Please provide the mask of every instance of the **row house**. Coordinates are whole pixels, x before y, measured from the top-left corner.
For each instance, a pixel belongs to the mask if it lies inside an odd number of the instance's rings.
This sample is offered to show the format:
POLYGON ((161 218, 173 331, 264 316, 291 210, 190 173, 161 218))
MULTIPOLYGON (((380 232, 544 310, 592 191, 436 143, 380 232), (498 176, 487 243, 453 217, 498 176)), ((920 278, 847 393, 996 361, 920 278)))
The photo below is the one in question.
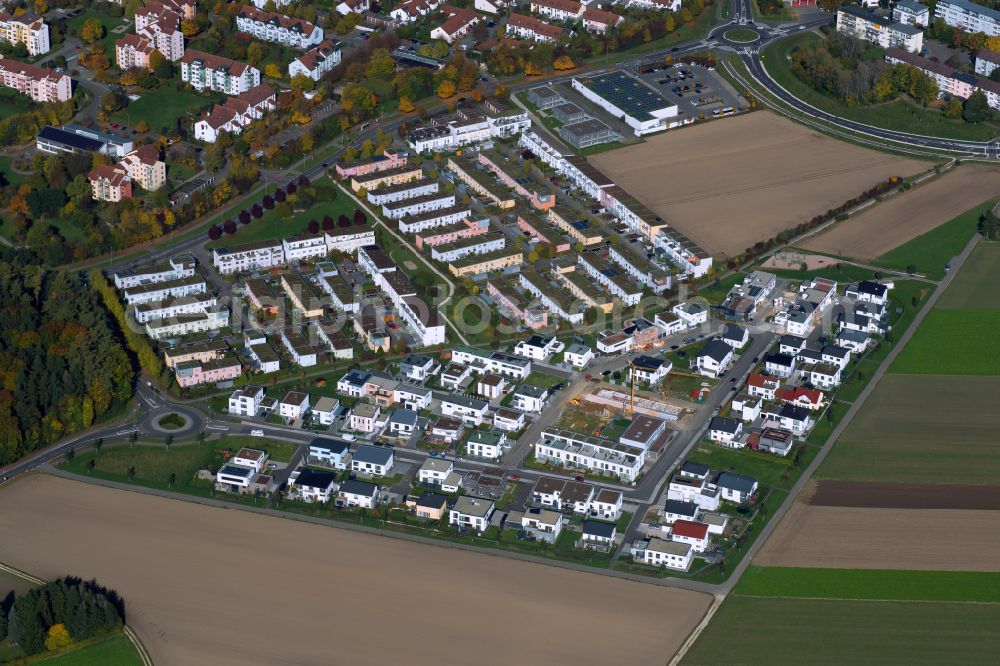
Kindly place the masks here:
POLYGON ((17 91, 30 97, 35 101, 41 103, 64 102, 69 100, 72 95, 72 85, 70 77, 51 69, 39 67, 0 56, 0 85, 17 91))
POLYGON ((524 253, 514 248, 506 248, 484 254, 469 255, 460 259, 453 260, 448 264, 449 272, 456 277, 460 278, 470 276, 480 275, 486 273, 505 270, 523 265, 524 253))
POLYGON ((522 208, 516 212, 516 222, 519 230, 534 238, 541 243, 549 244, 556 254, 569 251, 571 247, 570 243, 564 235, 540 217, 532 212, 522 208))
POLYGON ((582 15, 584 9, 584 5, 573 0, 532 0, 530 8, 533 13, 538 14, 543 17, 557 21, 574 21, 582 15))
POLYGON ((404 24, 414 22, 423 16, 425 16, 436 10, 440 5, 440 0, 404 0, 394 8, 389 14, 390 17, 404 24))
POLYGON ((252 6, 243 6, 236 16, 236 25, 238 30, 260 40, 300 49, 308 49, 323 42, 323 29, 307 21, 287 16, 276 12, 262 11, 252 6))
POLYGON ((564 30, 557 26, 551 25, 534 17, 517 13, 511 13, 508 19, 506 35, 538 42, 556 42, 562 37, 564 30))
POLYGON ((602 438, 551 427, 544 429, 535 449, 536 458, 541 462, 549 461, 568 468, 585 469, 599 474, 618 477, 631 483, 637 479, 645 462, 645 451, 640 448, 626 445, 602 438))
POLYGON ((533 207, 540 210, 545 210, 555 205, 556 198, 531 175, 528 170, 514 165, 496 149, 481 150, 477 155, 479 163, 491 171, 499 181, 519 195, 529 200, 533 207))
POLYGON ((229 326, 229 311, 225 306, 217 305, 207 309, 203 312, 150 321, 145 324, 145 331, 152 340, 160 340, 216 330, 229 326))
POLYGON ((300 75, 308 77, 314 81, 318 81, 340 63, 342 59, 342 53, 339 41, 332 39, 325 39, 318 44, 290 62, 288 66, 288 74, 290 79, 300 75))
POLYGON ((437 245, 431 248, 431 256, 435 261, 450 262, 468 256, 486 254, 504 249, 506 242, 504 234, 500 232, 490 232, 483 235, 459 240, 448 244, 437 245))
MULTIPOLYGON (((425 246, 432 247, 457 241, 461 239, 469 238, 487 233, 490 227, 489 217, 476 220, 462 219, 420 231, 415 234, 415 243, 418 249, 424 249, 425 246)), ((406 222, 411 223, 416 218, 411 218, 406 222)), ((435 214, 445 212, 435 210, 435 214)))
POLYGON ((234 357, 227 357, 219 359, 207 361, 203 363, 198 361, 187 361, 176 366, 175 371, 175 378, 179 386, 188 387, 233 380, 239 377, 242 371, 242 367, 238 359, 234 357))
POLYGON ((234 135, 239 134, 255 120, 259 120, 277 108, 277 99, 275 90, 267 83, 258 85, 238 95, 229 98, 222 104, 218 104, 194 124, 195 139, 211 143, 217 141, 220 133, 224 131, 234 135))
POLYGON ((670 273, 654 263, 643 254, 635 249, 636 245, 630 244, 623 244, 616 247, 609 247, 609 257, 634 279, 640 284, 649 288, 655 293, 659 294, 670 288, 671 280, 670 273))
POLYGON ((401 233, 419 233, 431 229, 435 229, 449 225, 457 225, 462 223, 472 214, 470 206, 460 204, 423 213, 404 217, 397 222, 401 233))
POLYGON ((135 307, 134 315, 137 322, 141 324, 155 320, 174 317, 179 315, 201 313, 216 305, 218 301, 216 295, 202 294, 140 304, 135 307))
POLYGON ((533 296, 539 300, 540 304, 552 314, 573 324, 582 324, 585 317, 585 308, 583 303, 578 299, 571 297, 563 285, 555 287, 549 279, 533 270, 523 270, 518 276, 520 286, 533 296))
POLYGON ((609 29, 617 26, 624 22, 624 17, 616 13, 602 10, 595 7, 587 7, 581 15, 581 22, 585 30, 589 32, 604 33, 609 29))
POLYGON ((116 289, 168 281, 193 276, 195 272, 196 261, 192 255, 177 255, 162 262, 125 271, 116 271, 113 275, 116 289))
POLYGON ((181 59, 181 70, 182 80, 200 91, 210 90, 236 96, 260 85, 260 71, 250 65, 196 50, 188 50, 181 59))
POLYGON ((195 342, 179 345, 164 351, 164 364, 169 369, 173 369, 180 363, 193 360, 204 362, 224 357, 229 349, 228 344, 223 340, 211 340, 203 342, 195 342))
POLYGON ((380 206, 384 204, 405 200, 437 193, 439 189, 439 184, 437 180, 429 178, 418 179, 368 192, 367 197, 369 203, 380 206))
POLYGON ((588 275, 599 283, 613 295, 619 298, 625 305, 630 306, 638 304, 642 297, 642 289, 630 279, 611 269, 606 261, 590 256, 580 254, 578 258, 578 264, 588 275))
POLYGON ((458 346, 452 350, 452 362, 465 365, 481 374, 489 373, 496 374, 518 381, 525 379, 530 375, 532 367, 532 361, 499 351, 490 352, 472 347, 458 346))
POLYGON ((359 176, 396 169, 406 166, 408 162, 408 155, 404 152, 398 152, 387 149, 381 154, 365 159, 361 159, 348 162, 338 162, 335 166, 337 177, 342 179, 350 177, 359 176))
POLYGON ((353 174, 350 183, 352 191, 356 193, 363 188, 366 192, 375 190, 382 187, 389 187, 425 177, 422 168, 418 165, 411 165, 405 164, 387 169, 376 169, 353 174))
POLYGON ((449 17, 443 24, 431 30, 430 35, 431 39, 440 39, 449 44, 453 44, 465 37, 482 18, 471 9, 446 6, 441 9, 449 17))
POLYGON ((488 281, 486 289, 487 294, 491 297, 502 313, 518 321, 529 329, 539 329, 548 326, 548 315, 546 311, 518 292, 514 287, 513 281, 509 278, 495 278, 488 281))

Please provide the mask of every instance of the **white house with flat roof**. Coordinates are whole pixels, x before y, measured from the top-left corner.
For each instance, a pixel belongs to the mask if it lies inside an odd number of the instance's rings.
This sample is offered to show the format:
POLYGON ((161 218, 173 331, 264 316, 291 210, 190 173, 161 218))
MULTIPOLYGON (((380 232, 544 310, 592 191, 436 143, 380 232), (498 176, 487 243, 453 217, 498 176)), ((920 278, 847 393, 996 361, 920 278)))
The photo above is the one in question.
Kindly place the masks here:
POLYGON ((481 533, 487 530, 489 522, 494 510, 494 503, 486 499, 467 496, 461 496, 449 512, 449 525, 463 529, 471 529, 481 533))

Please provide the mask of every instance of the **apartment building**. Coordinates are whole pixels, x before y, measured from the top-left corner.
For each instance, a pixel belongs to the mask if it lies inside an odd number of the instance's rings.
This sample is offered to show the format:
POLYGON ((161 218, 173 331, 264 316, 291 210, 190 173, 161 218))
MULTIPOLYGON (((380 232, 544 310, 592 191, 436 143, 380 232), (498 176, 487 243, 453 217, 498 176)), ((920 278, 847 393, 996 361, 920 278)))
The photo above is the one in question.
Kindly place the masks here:
POLYGON ((13 89, 32 98, 35 102, 66 102, 72 97, 72 85, 71 80, 67 75, 59 73, 51 69, 39 67, 0 56, 0 85, 13 89))
POLYGON ((115 272, 113 278, 117 289, 167 281, 194 276, 196 263, 192 255, 179 255, 158 263, 141 267, 127 271, 115 272))
POLYGON ((456 277, 473 276, 495 271, 499 271, 523 265, 524 254, 515 248, 505 248, 484 254, 474 254, 449 262, 449 272, 456 277))
POLYGON ((542 308, 532 303, 530 298, 525 297, 515 289, 513 281, 508 278, 499 278, 488 281, 486 289, 487 293, 503 313, 530 329, 537 329, 544 328, 548 323, 548 313, 542 308))
POLYGON ((203 362, 224 357, 229 348, 225 341, 219 340, 184 344, 164 351, 164 362, 167 368, 174 369, 178 364, 186 361, 197 360, 203 362))
POLYGON ((404 217, 398 220, 399 231, 402 233, 413 234, 419 233, 429 229, 434 229, 450 225, 459 225, 471 215, 472 211, 468 205, 456 205, 449 207, 431 211, 426 213, 404 217))
POLYGON ((383 215, 390 219, 398 219, 406 217, 454 207, 456 203, 456 196, 453 194, 436 192, 425 195, 397 201, 388 202, 382 205, 383 215))
POLYGON ((351 190, 357 192, 363 188, 367 191, 371 191, 381 187, 393 186, 423 177, 423 172, 421 166, 409 166, 405 164, 395 168, 373 170, 355 174, 351 176, 351 190))
POLYGON ((88 179, 90 183, 92 199, 97 201, 118 202, 133 197, 132 184, 124 168, 117 165, 100 165, 88 172, 88 179))
POLYGON ((188 387, 232 380, 241 375, 242 367, 238 359, 234 357, 225 357, 204 362, 196 361, 188 361, 178 364, 175 369, 175 378, 179 386, 188 387))
POLYGON ((542 462, 548 461, 571 469, 580 468, 611 476, 615 476, 630 482, 637 479, 645 462, 645 451, 641 448, 626 445, 602 438, 552 427, 544 428, 535 450, 536 458, 542 462))
POLYGON ((201 313, 218 304, 217 296, 206 294, 188 296, 168 299, 135 305, 134 315, 137 322, 142 324, 159 319, 164 319, 181 315, 201 313))
POLYGON ((260 85, 260 71, 250 65, 200 51, 188 50, 181 59, 181 79, 201 92, 206 89, 231 95, 238 95, 260 85))
POLYGON ((154 320, 146 323, 145 328, 147 335, 154 340, 172 338, 224 328, 229 325, 229 310, 223 306, 218 305, 208 309, 203 313, 197 313, 165 319, 154 320))
POLYGON ((24 43, 29 55, 33 57, 47 53, 51 49, 50 42, 49 28, 42 18, 35 14, 29 12, 17 17, 4 12, 0 12, 0 41, 13 45, 24 43))
POLYGON ((277 100, 275 90, 267 83, 258 85, 243 93, 228 99, 225 103, 216 105, 211 112, 206 113, 194 126, 195 138, 213 144, 223 131, 233 134, 239 134, 254 121, 277 109, 277 100))
POLYGON ((438 180, 429 178, 418 179, 368 192, 367 197, 369 203, 379 206, 389 203, 396 202, 437 193, 439 189, 438 180))
POLYGON ((129 178, 145 190, 152 191, 159 189, 166 183, 166 164, 160 157, 159 149, 152 145, 147 144, 139 147, 125 156, 119 163, 120 167, 124 168, 129 178))
POLYGON ((498 251, 505 248, 506 240, 503 233, 495 231, 479 236, 463 239, 450 243, 433 246, 431 250, 431 256, 435 261, 450 262, 472 255, 480 255, 498 251))
POLYGON ((302 55, 289 62, 288 69, 289 79, 299 75, 306 76, 314 81, 318 81, 340 63, 342 59, 342 54, 339 41, 332 39, 325 39, 302 55))
POLYGON ((923 31, 917 27, 893 21, 889 19, 875 15, 861 7, 850 5, 837 10, 837 31, 868 42, 874 43, 884 48, 900 48, 913 53, 919 53, 923 47, 923 31))
POLYGON ((401 152, 397 152, 387 149, 380 155, 376 155, 370 158, 356 160, 349 162, 338 162, 335 166, 337 177, 342 179, 350 177, 361 176, 377 172, 382 172, 406 166, 408 162, 408 154, 401 152))
POLYGON ((943 20, 947 25, 958 28, 969 33, 983 33, 990 37, 1000 35, 1000 11, 966 0, 940 0, 935 4, 934 18, 943 20))
POLYGON ((322 28, 302 19, 294 18, 276 12, 262 11, 252 6, 244 5, 236 16, 236 24, 238 30, 262 41, 270 42, 301 49, 308 49, 323 42, 324 33, 322 28))

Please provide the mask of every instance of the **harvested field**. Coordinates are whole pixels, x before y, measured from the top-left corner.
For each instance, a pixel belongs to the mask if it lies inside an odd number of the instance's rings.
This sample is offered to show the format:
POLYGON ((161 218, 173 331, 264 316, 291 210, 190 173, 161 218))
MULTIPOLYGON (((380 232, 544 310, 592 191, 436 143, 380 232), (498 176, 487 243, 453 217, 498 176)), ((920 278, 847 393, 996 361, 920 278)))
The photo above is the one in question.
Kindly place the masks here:
POLYGON ((802 248, 866 260, 875 259, 904 243, 941 225, 969 209, 971 202, 980 202, 985 197, 1000 190, 1000 169, 967 165, 963 165, 932 181, 875 206, 799 244, 802 248))
POLYGON ((1000 632, 995 631, 1000 619, 1000 604, 770 598, 730 595, 682 661, 684 665, 752 664, 839 665, 869 665, 905 664, 910 666, 994 664, 1000 645, 1000 632))
POLYGON ((156 497, 37 474, 15 482, 0 494, 0 531, 15 538, 0 539, 0 560, 48 579, 68 573, 97 580, 121 592, 128 604, 128 622, 139 632, 156 664, 304 664, 467 663, 508 665, 530 655, 533 663, 607 664, 612 663, 663 664, 708 610, 710 596, 469 552, 156 497), (572 638, 552 641, 552 635, 572 638))
POLYGON ((945 292, 941 296, 936 307, 943 309, 969 309, 1000 308, 1000 289, 997 289, 997 277, 1000 273, 1000 242, 981 241, 972 252, 945 292))
POLYGON ((812 480, 803 492, 803 501, 814 506, 832 506, 866 508, 934 509, 979 510, 1000 510, 1000 486, 985 486, 914 484, 828 480, 812 480))
POLYGON ((765 110, 667 133, 637 145, 592 156, 589 160, 617 183, 711 253, 732 255, 843 203, 892 176, 908 177, 927 169, 929 163, 882 154, 829 138, 765 110))
POLYGON ((938 570, 947 571, 1000 571, 1000 511, 981 511, 928 509, 916 510, 813 506, 799 501, 793 505, 754 560, 755 565, 766 566, 938 570))
POLYGON ((973 376, 885 375, 815 474, 817 478, 860 481, 941 484, 1000 485, 1000 410, 995 409, 1000 395, 1000 377, 973 376))

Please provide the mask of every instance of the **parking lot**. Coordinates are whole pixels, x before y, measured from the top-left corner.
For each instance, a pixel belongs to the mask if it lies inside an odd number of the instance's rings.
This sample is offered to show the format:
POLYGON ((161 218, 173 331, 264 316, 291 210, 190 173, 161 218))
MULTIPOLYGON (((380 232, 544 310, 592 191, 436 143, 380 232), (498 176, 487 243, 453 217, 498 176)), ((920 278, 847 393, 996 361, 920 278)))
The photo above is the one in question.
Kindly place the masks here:
POLYGON ((639 77, 646 83, 654 88, 666 99, 678 105, 681 117, 697 118, 702 117, 706 118, 717 117, 737 112, 742 109, 742 100, 736 91, 720 76, 716 72, 701 65, 681 63, 676 63, 671 65, 659 64, 640 70, 639 77))

